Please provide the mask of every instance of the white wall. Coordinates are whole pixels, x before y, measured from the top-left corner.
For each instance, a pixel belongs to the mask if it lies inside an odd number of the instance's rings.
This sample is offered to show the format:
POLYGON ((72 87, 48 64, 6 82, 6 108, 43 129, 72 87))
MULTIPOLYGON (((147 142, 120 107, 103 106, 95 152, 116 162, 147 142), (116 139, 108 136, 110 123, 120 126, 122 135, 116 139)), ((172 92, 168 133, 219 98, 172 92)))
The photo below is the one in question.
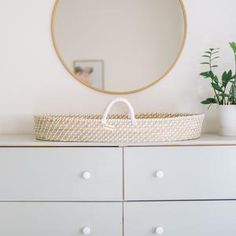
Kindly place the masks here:
MULTIPOLYGON (((74 79, 64 70, 55 53, 51 42, 50 29, 50 14, 55 0, 0 0, 0 81, 0 133, 31 133, 33 128, 32 115, 42 113, 84 113, 88 112, 101 113, 104 107, 114 96, 95 92, 83 86, 74 79)), ((183 54, 174 70, 163 80, 155 86, 143 92, 126 96, 131 101, 138 112, 155 111, 188 112, 206 112, 207 116, 206 124, 208 131, 215 131, 217 126, 214 108, 209 111, 198 103, 209 91, 204 82, 198 75, 201 69, 199 65, 201 52, 208 47, 220 46, 222 50, 221 60, 223 60, 221 69, 233 66, 231 52, 227 46, 227 41, 236 40, 236 31, 235 26, 236 16, 235 12, 236 0, 184 0, 188 14, 189 28, 187 43, 183 54)))

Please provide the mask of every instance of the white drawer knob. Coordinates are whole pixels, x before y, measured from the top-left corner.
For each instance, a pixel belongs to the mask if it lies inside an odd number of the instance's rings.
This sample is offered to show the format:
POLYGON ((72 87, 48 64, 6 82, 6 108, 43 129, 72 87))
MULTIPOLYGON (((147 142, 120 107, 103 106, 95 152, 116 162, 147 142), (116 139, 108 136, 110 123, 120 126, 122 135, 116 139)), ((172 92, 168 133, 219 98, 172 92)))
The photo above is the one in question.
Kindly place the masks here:
POLYGON ((90 227, 85 227, 82 229, 82 233, 85 235, 90 235, 91 234, 91 230, 90 227))
POLYGON ((155 175, 155 177, 160 179, 164 178, 164 172, 161 170, 157 170, 159 171, 156 171, 154 175, 155 175))
POLYGON ((162 235, 164 232, 164 228, 162 227, 156 227, 154 231, 155 234, 162 235))
POLYGON ((84 171, 82 174, 82 178, 85 180, 89 180, 91 177, 91 173, 87 171, 84 171))

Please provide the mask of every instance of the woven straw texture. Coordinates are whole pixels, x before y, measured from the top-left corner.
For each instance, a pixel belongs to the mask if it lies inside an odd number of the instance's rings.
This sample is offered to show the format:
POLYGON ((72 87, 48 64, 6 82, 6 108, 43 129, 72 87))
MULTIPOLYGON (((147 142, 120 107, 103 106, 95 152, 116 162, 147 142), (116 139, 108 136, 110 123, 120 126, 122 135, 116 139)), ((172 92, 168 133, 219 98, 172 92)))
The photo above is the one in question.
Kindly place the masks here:
POLYGON ((105 125, 101 121, 103 116, 97 115, 58 115, 35 116, 35 131, 37 140, 53 141, 76 142, 88 142, 111 143, 151 143, 167 141, 175 141, 195 139, 200 137, 204 115, 192 114, 163 114, 153 113, 151 114, 137 114, 135 117, 136 121, 136 125, 132 125, 131 121, 127 115, 111 115, 107 117, 107 121, 105 125))

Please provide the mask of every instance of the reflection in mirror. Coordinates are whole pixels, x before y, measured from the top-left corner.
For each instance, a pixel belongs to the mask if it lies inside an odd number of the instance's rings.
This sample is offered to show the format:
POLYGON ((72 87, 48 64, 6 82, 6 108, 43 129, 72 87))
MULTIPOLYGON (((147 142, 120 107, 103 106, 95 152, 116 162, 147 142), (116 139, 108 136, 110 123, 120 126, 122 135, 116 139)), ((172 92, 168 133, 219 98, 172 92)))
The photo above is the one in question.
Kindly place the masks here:
POLYGON ((186 32, 186 20, 183 5, 180 0, 58 0, 55 6, 52 24, 52 32, 54 44, 57 52, 64 65, 73 76, 79 81, 90 87, 103 92, 124 93, 134 92, 140 90, 153 84, 166 75, 174 65, 179 56, 184 44, 186 32))

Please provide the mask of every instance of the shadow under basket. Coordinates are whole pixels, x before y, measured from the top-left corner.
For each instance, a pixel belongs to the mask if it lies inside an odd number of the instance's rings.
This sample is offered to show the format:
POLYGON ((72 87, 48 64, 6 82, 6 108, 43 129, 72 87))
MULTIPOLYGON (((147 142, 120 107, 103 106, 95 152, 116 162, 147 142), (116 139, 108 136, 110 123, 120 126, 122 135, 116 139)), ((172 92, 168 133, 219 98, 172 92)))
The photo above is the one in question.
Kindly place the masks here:
POLYGON ((153 113, 139 114, 130 117, 127 115, 112 115, 108 116, 108 111, 107 114, 103 116, 99 115, 54 115, 36 116, 34 117, 35 123, 35 129, 36 139, 47 141, 72 142, 85 142, 108 143, 117 143, 121 144, 126 143, 147 143, 166 142, 196 139, 200 137, 204 118, 204 114, 165 114, 153 113))

